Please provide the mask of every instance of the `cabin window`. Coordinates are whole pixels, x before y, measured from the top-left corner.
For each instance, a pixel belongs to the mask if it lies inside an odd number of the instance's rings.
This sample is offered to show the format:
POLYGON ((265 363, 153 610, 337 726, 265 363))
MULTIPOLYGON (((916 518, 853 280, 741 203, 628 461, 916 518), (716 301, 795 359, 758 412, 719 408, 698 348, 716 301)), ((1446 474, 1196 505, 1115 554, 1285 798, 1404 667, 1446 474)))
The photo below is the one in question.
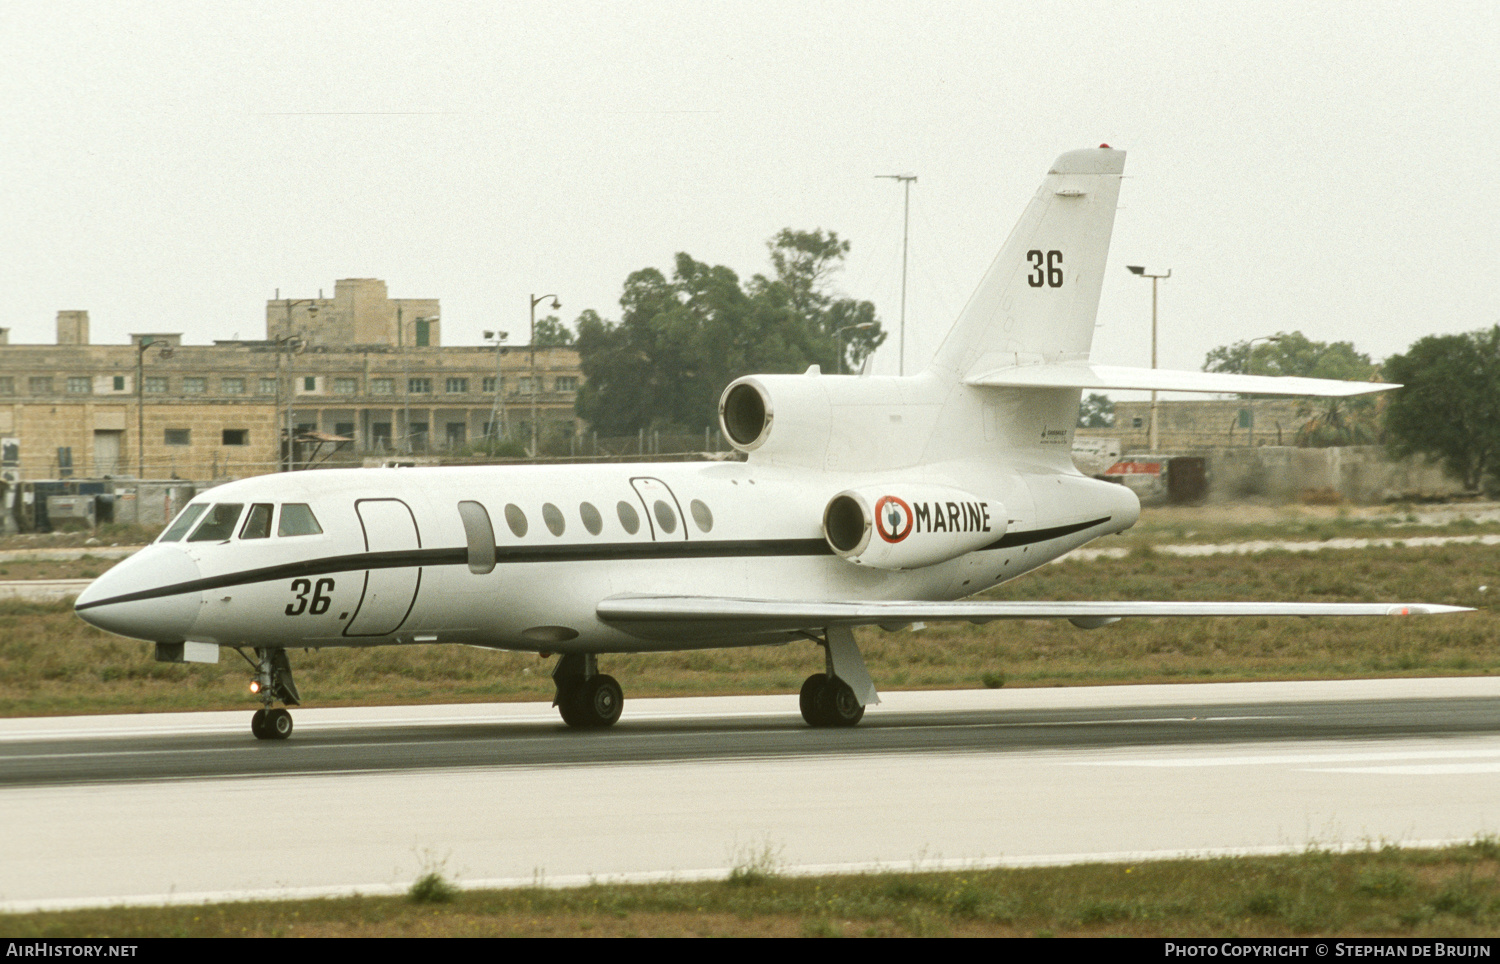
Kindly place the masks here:
POLYGON ((227 541, 233 533, 244 504, 219 504, 213 505, 203 520, 188 539, 189 542, 218 542, 227 541))
POLYGON ((675 512, 665 501, 657 499, 653 507, 657 521, 663 531, 670 534, 674 532, 677 525, 675 512))
POLYGON ((690 504, 690 509, 693 519, 700 531, 707 533, 712 529, 713 523, 712 513, 703 501, 695 499, 690 504))
POLYGON ((543 514, 544 522, 554 536, 561 536, 565 529, 565 520, 561 511, 554 504, 546 503, 543 507, 543 514))
POLYGON ((588 502, 584 502, 580 506, 579 512, 584 525, 589 533, 596 536, 602 532, 602 517, 598 509, 588 502))
POLYGON ((240 538, 243 540, 268 538, 271 533, 271 523, 273 507, 271 504, 254 504, 247 515, 245 523, 240 532, 240 538))
POLYGON ((617 511, 620 522, 627 532, 632 535, 638 532, 640 525, 639 515, 631 505, 624 501, 620 501, 617 506, 617 511))
POLYGON ((207 508, 207 504, 199 503, 186 506, 169 528, 161 535, 159 542, 173 542, 181 540, 186 533, 207 508))
POLYGON ((277 532, 278 536, 286 537, 322 534, 322 529, 309 506, 305 504, 284 504, 281 509, 277 532))
POLYGON ((496 563, 496 546, 493 528, 487 511, 480 503, 472 501, 463 501, 458 504, 459 513, 463 523, 467 541, 468 555, 468 566, 471 572, 477 574, 485 574, 494 570, 496 563))
POLYGON ((505 515, 508 526, 516 537, 524 537, 528 530, 528 523, 524 512, 514 504, 506 504, 505 515))

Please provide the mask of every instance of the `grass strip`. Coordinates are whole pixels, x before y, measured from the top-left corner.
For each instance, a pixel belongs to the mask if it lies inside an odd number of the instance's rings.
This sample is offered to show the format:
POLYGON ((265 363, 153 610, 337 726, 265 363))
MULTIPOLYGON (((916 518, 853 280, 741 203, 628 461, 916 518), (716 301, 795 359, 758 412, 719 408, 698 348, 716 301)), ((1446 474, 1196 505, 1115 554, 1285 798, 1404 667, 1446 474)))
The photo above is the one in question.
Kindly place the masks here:
MULTIPOLYGON (((1178 619, 1133 619, 1089 632, 1059 621, 935 624, 920 632, 863 630, 857 635, 877 684, 886 689, 958 688, 1489 674, 1500 671, 1500 624, 1490 599, 1500 592, 1500 550, 1486 546, 1451 546, 1183 558, 1139 548, 1122 560, 1062 561, 993 590, 989 597, 1023 600, 1103 599, 1423 601, 1477 607, 1476 613, 1437 617, 1178 619)), ((78 620, 67 604, 0 603, 0 716, 249 708, 248 668, 229 652, 215 666, 154 663, 151 645, 108 635, 78 620)), ((420 645, 294 651, 291 659, 309 706, 544 700, 551 698, 550 659, 457 646, 420 645)), ((623 680, 631 697, 795 693, 807 674, 821 667, 821 655, 811 643, 746 649, 611 655, 601 659, 604 670, 623 680)))
POLYGON ((719 881, 638 885, 599 884, 567 889, 462 890, 431 869, 402 897, 365 897, 0 915, 0 932, 11 938, 64 937, 162 937, 777 936, 1014 936, 1287 937, 1321 935, 1475 938, 1494 937, 1500 914, 1500 842, 1484 837, 1468 845, 1433 851, 1380 847, 1346 854, 1312 850, 1294 855, 1012 869, 806 877, 787 876, 761 853, 719 881))

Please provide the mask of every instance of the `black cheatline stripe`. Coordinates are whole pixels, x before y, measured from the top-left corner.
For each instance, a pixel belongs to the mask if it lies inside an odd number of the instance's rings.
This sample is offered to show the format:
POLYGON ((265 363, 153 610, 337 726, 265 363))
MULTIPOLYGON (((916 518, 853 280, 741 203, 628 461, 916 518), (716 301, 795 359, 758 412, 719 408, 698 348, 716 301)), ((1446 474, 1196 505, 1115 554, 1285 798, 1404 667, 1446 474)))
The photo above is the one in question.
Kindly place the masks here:
MULTIPOLYGON (((587 545, 583 544, 496 547, 496 564, 654 559, 671 559, 832 555, 832 551, 822 539, 788 539, 780 540, 690 541, 587 545)), ((467 548, 431 548, 352 554, 296 562, 210 577, 108 598, 74 607, 78 611, 109 605, 292 578, 315 576, 344 571, 468 564, 467 548)))
POLYGON ((1102 517, 1094 520, 1049 528, 1007 533, 1004 537, 985 547, 978 551, 988 551, 1038 543, 1058 538, 1091 528, 1110 521, 1111 517, 1102 517))
MULTIPOLYGON (((771 540, 678 541, 633 543, 544 545, 496 548, 496 565, 522 563, 741 557, 772 557, 833 555, 833 551, 823 539, 785 539, 771 540)), ((74 607, 78 611, 103 606, 277 580, 321 575, 342 571, 468 564, 467 548, 430 548, 353 554, 296 562, 207 578, 121 595, 74 607)), ((1058 538, 1110 521, 1108 516, 1096 520, 1050 528, 1011 533, 979 551, 1009 548, 1058 538)))

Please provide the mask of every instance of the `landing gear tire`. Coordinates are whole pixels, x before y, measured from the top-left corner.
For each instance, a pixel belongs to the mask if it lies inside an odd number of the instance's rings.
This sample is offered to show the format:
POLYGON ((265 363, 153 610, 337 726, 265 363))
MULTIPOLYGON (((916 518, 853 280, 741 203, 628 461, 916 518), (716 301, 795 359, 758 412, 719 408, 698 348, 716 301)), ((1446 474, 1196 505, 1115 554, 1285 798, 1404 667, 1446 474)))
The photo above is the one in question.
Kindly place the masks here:
POLYGON ((812 727, 853 727, 862 719, 865 709, 858 701, 851 687, 843 680, 820 673, 811 676, 805 681, 799 695, 799 703, 803 719, 812 727))
POLYGON ((284 708, 257 710, 252 717, 251 728, 252 733, 258 740, 285 740, 293 731, 293 721, 290 713, 284 708))
POLYGON ((293 728, 293 720, 291 714, 285 708, 276 708, 267 711, 265 726, 268 738, 278 740, 284 740, 291 735, 293 728))
POLYGON ((828 683, 829 677, 821 672, 808 677, 801 688, 799 696, 799 706, 801 714, 808 725, 815 727, 820 727, 825 725, 818 706, 819 696, 828 683))
POLYGON ((582 681, 558 704, 565 723, 574 728, 604 728, 613 725, 620 717, 623 706, 623 692, 619 684, 613 677, 601 674, 582 681))
POLYGON ((865 709, 858 701, 851 687, 841 679, 832 678, 824 688, 821 695, 820 704, 825 704, 824 717, 828 725, 836 727, 852 727, 858 724, 862 719, 865 709))

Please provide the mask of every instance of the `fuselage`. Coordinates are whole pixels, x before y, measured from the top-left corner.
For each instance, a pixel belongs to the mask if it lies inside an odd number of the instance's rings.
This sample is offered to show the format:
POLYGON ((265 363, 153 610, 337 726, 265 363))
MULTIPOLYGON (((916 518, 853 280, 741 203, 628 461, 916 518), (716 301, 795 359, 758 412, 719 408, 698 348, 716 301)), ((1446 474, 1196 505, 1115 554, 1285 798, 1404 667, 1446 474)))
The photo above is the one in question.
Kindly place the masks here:
MULTIPOLYGON (((192 641, 251 647, 313 647, 435 642, 543 652, 616 652, 724 646, 725 639, 642 640, 598 619, 597 603, 618 594, 661 594, 779 600, 949 600, 973 594, 1037 567, 1100 535, 1127 529, 1139 515, 1139 504, 1128 489, 1049 468, 957 462, 884 475, 805 471, 739 462, 637 464, 334 470, 263 476, 226 484, 201 493, 158 541, 102 576, 76 602, 79 615, 106 630, 158 642, 192 641), (943 483, 1004 506, 1005 519, 983 520, 1002 533, 979 549, 931 566, 895 571, 856 565, 835 554, 823 532, 823 511, 832 496, 855 485, 901 495, 904 487, 943 483)), ((948 524, 979 525, 978 511, 949 518, 948 524)), ((751 636, 739 644, 781 641, 751 636)))

